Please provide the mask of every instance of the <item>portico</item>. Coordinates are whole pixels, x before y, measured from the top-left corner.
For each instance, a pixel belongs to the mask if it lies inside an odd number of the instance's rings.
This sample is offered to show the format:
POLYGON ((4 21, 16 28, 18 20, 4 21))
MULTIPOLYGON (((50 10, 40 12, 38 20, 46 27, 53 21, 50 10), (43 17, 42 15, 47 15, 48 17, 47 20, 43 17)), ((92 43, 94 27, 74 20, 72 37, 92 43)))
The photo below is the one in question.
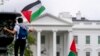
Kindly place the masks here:
POLYGON ((35 34, 37 39, 36 49, 34 53, 35 53, 34 56, 67 56, 69 51, 70 44, 72 40, 73 36, 72 38, 72 22, 61 20, 63 19, 58 18, 47 13, 48 14, 45 14, 41 16, 36 20, 30 24, 29 23, 30 29, 32 27, 33 28, 37 31, 36 32, 35 34))

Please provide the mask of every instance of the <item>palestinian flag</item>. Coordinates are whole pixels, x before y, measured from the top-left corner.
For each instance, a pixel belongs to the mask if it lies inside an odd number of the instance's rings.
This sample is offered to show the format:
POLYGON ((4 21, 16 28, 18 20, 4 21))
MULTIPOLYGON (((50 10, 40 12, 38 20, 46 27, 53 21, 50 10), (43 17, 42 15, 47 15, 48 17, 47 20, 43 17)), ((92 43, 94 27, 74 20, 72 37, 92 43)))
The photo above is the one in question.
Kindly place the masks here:
POLYGON ((70 48, 70 52, 68 56, 76 56, 77 55, 76 46, 75 40, 73 40, 73 41, 70 48))
POLYGON ((45 9, 44 5, 43 7, 40 0, 37 0, 37 1, 30 4, 24 7, 21 12, 22 13, 24 17, 27 17, 25 18, 29 21, 27 22, 30 22, 36 19, 45 9))

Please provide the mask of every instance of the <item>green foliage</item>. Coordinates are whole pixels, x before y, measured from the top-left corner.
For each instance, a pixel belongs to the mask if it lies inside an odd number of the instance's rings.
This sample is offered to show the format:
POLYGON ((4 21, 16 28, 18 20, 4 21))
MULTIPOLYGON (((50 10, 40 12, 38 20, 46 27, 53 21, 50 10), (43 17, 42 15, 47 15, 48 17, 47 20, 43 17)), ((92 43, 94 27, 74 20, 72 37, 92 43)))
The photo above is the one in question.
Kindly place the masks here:
POLYGON ((25 51, 25 56, 34 56, 32 54, 34 53, 29 49, 31 48, 26 48, 25 51))
POLYGON ((25 50, 25 56, 34 56, 32 55, 33 53, 30 48, 30 45, 35 44, 36 40, 33 35, 33 33, 29 33, 27 39, 27 48, 25 50))
POLYGON ((36 40, 33 35, 33 33, 29 33, 27 38, 29 46, 30 45, 35 44, 36 40))
POLYGON ((14 52, 13 54, 14 50, 14 42, 13 42, 7 47, 8 49, 7 53, 8 51, 8 56, 13 56, 14 52))

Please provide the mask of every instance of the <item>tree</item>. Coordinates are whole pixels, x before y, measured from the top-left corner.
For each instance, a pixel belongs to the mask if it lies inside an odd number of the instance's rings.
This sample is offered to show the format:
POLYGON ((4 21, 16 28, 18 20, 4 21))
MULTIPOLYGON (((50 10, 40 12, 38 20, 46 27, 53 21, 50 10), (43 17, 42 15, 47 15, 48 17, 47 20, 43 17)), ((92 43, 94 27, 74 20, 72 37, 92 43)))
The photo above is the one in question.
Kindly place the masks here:
POLYGON ((30 46, 36 43, 36 40, 34 36, 33 37, 33 33, 29 33, 28 35, 27 42, 27 48, 25 50, 25 56, 33 56, 33 52, 31 51, 30 46))

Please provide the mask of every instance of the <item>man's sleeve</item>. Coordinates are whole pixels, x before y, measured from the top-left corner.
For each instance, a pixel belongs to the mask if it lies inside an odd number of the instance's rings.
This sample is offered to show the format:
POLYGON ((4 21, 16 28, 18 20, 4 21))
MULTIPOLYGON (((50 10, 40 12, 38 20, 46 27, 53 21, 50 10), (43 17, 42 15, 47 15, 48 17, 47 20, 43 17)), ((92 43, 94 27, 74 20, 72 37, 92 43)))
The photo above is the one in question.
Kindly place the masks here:
POLYGON ((15 25, 14 30, 17 32, 19 29, 18 25, 15 25))

